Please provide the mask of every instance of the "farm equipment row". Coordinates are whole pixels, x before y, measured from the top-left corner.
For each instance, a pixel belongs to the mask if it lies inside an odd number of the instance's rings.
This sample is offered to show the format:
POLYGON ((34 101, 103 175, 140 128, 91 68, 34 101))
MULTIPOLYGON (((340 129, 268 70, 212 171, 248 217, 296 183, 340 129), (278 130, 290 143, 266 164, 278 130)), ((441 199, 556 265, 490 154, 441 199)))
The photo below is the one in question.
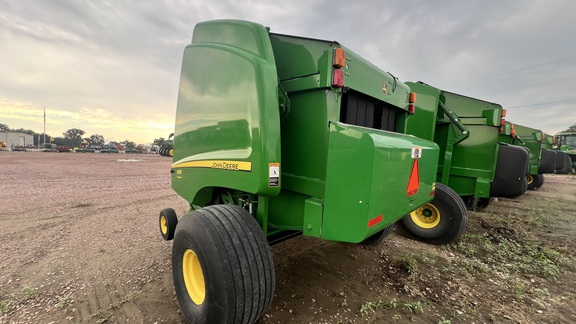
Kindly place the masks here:
MULTIPOLYGON (((350 243, 375 244, 381 241, 397 223, 416 239, 435 244, 449 243, 458 239, 467 227, 467 209, 485 209, 495 197, 518 197, 528 189, 537 189, 544 181, 542 174, 568 170, 569 153, 551 149, 550 137, 537 130, 510 123, 501 105, 445 91, 421 82, 401 82, 391 74, 380 69, 339 43, 272 33, 260 24, 234 20, 219 20, 196 24, 191 44, 186 47, 183 57, 173 144, 162 148, 160 154, 174 157, 171 172, 172 188, 190 204, 190 211, 179 218, 171 207, 160 211, 159 224, 162 238, 173 241, 172 268, 177 297, 184 319, 196 323, 253 323, 267 310, 274 294, 275 276, 270 246, 299 235, 350 243)), ((569 149, 574 140, 569 135, 560 138, 561 148, 569 149)))

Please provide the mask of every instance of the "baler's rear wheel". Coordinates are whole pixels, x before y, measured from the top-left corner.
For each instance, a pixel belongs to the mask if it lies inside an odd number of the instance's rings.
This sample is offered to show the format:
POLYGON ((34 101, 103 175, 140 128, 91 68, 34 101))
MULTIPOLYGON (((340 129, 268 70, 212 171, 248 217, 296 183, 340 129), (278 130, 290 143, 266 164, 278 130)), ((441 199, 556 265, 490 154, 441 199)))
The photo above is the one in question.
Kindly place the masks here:
POLYGON ((362 240, 361 244, 370 245, 375 245, 379 243, 392 232, 393 228, 394 228, 394 224, 391 224, 382 230, 367 238, 363 241, 362 240))
POLYGON ((275 285, 275 276, 271 251, 263 232, 253 216, 241 207, 232 205, 213 205, 195 211, 181 218, 177 227, 173 245, 172 258, 173 278, 177 296, 183 316, 189 323, 254 323, 271 304, 275 285))
POLYGON ((526 188, 529 190, 535 190, 542 186, 544 182, 544 176, 541 174, 537 174, 533 175, 528 175, 526 176, 527 184, 528 187, 526 188))
POLYGON ((433 244, 444 244, 452 242, 459 238, 464 231, 468 221, 465 205, 460 196, 450 188, 438 182, 436 186, 435 198, 430 202, 407 215, 399 222, 409 233, 422 241, 433 244))
POLYGON ((526 180, 528 185, 528 189, 531 190, 531 184, 534 183, 534 177, 530 174, 526 176, 526 180))
POLYGON ((172 208, 165 208, 160 212, 159 219, 160 231, 163 239, 168 241, 173 239, 178 220, 177 216, 175 212, 172 208))

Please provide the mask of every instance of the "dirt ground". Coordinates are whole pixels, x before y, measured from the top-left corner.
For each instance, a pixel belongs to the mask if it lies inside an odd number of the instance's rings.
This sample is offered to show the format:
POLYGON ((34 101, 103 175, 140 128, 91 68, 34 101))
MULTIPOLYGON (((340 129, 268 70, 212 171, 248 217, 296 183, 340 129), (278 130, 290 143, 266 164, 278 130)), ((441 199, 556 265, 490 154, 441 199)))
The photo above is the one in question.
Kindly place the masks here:
MULTIPOLYGON (((470 212, 468 231, 458 243, 445 246, 433 246, 405 238, 398 229, 377 246, 367 246, 329 242, 301 236, 272 247, 276 274, 276 293, 272 306, 258 323, 491 323, 576 323, 576 175, 547 175, 543 186, 516 199, 500 199, 481 212, 470 212)), ((183 323, 175 297, 171 274, 171 242, 162 241, 158 228, 158 213, 163 208, 172 206, 180 216, 187 211, 187 203, 171 190, 169 169, 171 159, 155 155, 7 152, 0 153, 0 323, 183 323)))

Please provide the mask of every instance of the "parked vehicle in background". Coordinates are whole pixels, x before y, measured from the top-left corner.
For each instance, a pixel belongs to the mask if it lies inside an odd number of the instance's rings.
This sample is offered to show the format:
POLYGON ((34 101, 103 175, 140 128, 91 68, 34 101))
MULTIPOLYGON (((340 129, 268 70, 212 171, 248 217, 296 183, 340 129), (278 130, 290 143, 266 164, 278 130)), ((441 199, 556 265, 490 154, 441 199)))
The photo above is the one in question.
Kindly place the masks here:
MULTIPOLYGON (((505 116, 505 111, 501 105, 442 90, 421 82, 407 82, 411 89, 417 94, 416 113, 408 119, 406 132, 421 138, 435 141, 440 147, 440 158, 437 172, 437 181, 453 189, 463 200, 470 209, 483 209, 491 202, 493 197, 516 197, 524 193, 527 185, 525 177, 528 172, 529 154, 524 148, 500 142, 499 135, 505 116)), ((435 228, 413 213, 401 222, 406 226, 432 230, 435 228)))
POLYGON ((564 174, 572 172, 576 167, 576 132, 562 132, 555 135, 556 143, 556 149, 566 154, 564 158, 563 168, 558 172, 564 174))
MULTIPOLYGON (((524 147, 529 151, 529 158, 530 164, 529 169, 529 173, 526 177, 529 190, 535 190, 541 187, 544 183, 544 173, 554 173, 554 168, 550 169, 546 166, 542 167, 542 142, 546 140, 545 135, 541 130, 528 127, 506 121, 502 128, 500 135, 500 141, 505 143, 512 144, 524 147)), ((544 163, 548 163, 550 167, 549 161, 545 161, 544 163)))
POLYGON ((44 143, 42 146, 42 151, 45 152, 58 152, 58 148, 56 144, 48 143, 44 143))
POLYGON ((57 149, 58 152, 72 152, 72 149, 70 147, 64 146, 58 146, 57 149))

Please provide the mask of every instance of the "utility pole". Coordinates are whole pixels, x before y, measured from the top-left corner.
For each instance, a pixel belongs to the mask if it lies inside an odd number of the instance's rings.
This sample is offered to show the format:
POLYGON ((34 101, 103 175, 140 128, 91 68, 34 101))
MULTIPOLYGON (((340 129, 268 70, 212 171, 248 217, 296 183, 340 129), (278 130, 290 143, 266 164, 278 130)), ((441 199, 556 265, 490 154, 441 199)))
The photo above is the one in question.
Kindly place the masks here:
POLYGON ((45 105, 44 107, 44 124, 43 145, 46 143, 46 118, 45 105))

